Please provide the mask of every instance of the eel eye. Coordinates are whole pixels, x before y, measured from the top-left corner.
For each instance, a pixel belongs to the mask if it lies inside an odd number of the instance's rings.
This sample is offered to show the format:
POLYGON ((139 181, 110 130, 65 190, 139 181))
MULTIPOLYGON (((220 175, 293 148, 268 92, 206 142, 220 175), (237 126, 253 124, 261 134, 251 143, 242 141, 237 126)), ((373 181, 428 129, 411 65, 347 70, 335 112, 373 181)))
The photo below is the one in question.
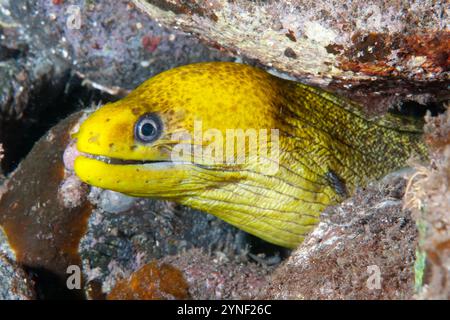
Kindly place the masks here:
POLYGON ((141 142, 146 143, 150 143, 156 140, 161 136, 162 130, 162 123, 160 119, 156 114, 152 113, 147 113, 149 114, 145 114, 139 118, 135 125, 135 139, 141 142))

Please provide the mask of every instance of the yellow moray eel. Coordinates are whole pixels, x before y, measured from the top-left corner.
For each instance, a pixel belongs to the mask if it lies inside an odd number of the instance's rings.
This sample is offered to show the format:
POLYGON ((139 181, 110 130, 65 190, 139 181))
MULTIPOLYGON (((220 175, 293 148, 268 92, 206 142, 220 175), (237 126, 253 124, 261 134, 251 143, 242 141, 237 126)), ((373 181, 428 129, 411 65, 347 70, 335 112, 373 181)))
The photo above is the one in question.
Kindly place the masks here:
MULTIPOLYGON (((241 64, 214 62, 188 65, 164 72, 146 81, 122 100, 107 104, 91 114, 82 124, 77 135, 77 149, 84 154, 76 158, 74 166, 76 174, 88 184, 134 196, 167 199, 208 212, 246 231, 270 242, 290 248, 297 246, 318 222, 320 213, 329 205, 339 203, 354 191, 357 186, 361 186, 405 165, 405 161, 413 155, 426 158, 426 149, 423 143, 420 126, 391 115, 371 118, 364 115, 359 105, 317 88, 278 78, 258 69, 241 64), (226 144, 214 134, 225 134, 230 129, 278 130, 278 171, 269 172, 263 169, 274 159, 262 162, 249 155, 244 161, 230 162, 225 160, 212 163, 208 158, 193 157, 194 153, 212 146, 213 141, 226 144), (208 139, 189 138, 185 133, 195 136, 196 124, 200 123, 202 132, 214 130, 208 139), (173 151, 180 146, 194 146, 186 152, 174 162, 173 151), (182 139, 174 139, 180 132, 182 139)), ((267 145, 274 146, 276 138, 269 138, 267 145)), ((249 146, 244 154, 251 155, 249 146)), ((237 154, 237 147, 231 150, 237 154)))

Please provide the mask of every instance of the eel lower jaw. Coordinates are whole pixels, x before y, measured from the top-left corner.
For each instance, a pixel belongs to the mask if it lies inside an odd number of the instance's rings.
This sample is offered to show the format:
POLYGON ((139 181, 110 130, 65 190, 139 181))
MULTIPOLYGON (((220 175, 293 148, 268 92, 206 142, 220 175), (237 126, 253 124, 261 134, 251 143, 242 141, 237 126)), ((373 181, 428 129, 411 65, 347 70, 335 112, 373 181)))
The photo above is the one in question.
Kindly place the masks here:
POLYGON ((191 164, 185 164, 169 161, 135 161, 111 159, 107 157, 99 156, 87 156, 84 154, 79 156, 75 159, 74 166, 74 170, 77 176, 84 182, 90 185, 104 189, 108 189, 130 195, 137 196, 164 198, 171 198, 178 197, 184 193, 189 188, 182 184, 190 180, 191 164))

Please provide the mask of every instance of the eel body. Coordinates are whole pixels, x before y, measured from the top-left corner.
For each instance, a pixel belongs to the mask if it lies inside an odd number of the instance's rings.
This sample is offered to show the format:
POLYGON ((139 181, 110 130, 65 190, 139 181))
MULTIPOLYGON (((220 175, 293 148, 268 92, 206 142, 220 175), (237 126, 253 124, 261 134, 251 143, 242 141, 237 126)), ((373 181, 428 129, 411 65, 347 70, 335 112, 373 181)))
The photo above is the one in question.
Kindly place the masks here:
POLYGON ((82 124, 76 136, 78 150, 84 154, 75 159, 75 172, 85 183, 135 196, 168 199, 210 213, 246 231, 270 242, 287 247, 296 247, 319 221, 320 214, 327 206, 338 203, 350 195, 358 187, 402 167, 411 156, 427 157, 420 126, 393 116, 369 117, 363 113, 359 105, 323 90, 295 82, 278 78, 256 68, 236 63, 214 62, 188 65, 164 72, 146 81, 122 100, 104 105, 90 115, 82 124))

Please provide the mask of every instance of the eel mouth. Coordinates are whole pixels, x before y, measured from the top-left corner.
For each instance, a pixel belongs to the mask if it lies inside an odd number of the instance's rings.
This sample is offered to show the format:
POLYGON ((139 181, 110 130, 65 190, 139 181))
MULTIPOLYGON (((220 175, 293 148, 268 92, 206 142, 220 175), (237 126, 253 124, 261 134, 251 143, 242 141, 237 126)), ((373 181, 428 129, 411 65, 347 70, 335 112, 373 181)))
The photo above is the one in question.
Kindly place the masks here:
POLYGON ((238 167, 227 165, 218 166, 213 164, 198 163, 189 161, 175 161, 162 159, 154 160, 131 160, 116 158, 100 155, 96 155, 83 152, 78 152, 77 158, 85 158, 93 160, 98 161, 104 164, 114 166, 142 166, 149 169, 160 169, 181 168, 186 166, 195 167, 201 170, 212 171, 233 172, 237 172, 242 170, 238 167))
POLYGON ((128 160, 98 155, 94 155, 86 153, 81 153, 80 156, 81 156, 103 162, 104 163, 114 165, 138 165, 159 164, 169 164, 173 163, 172 161, 168 160, 128 160))

